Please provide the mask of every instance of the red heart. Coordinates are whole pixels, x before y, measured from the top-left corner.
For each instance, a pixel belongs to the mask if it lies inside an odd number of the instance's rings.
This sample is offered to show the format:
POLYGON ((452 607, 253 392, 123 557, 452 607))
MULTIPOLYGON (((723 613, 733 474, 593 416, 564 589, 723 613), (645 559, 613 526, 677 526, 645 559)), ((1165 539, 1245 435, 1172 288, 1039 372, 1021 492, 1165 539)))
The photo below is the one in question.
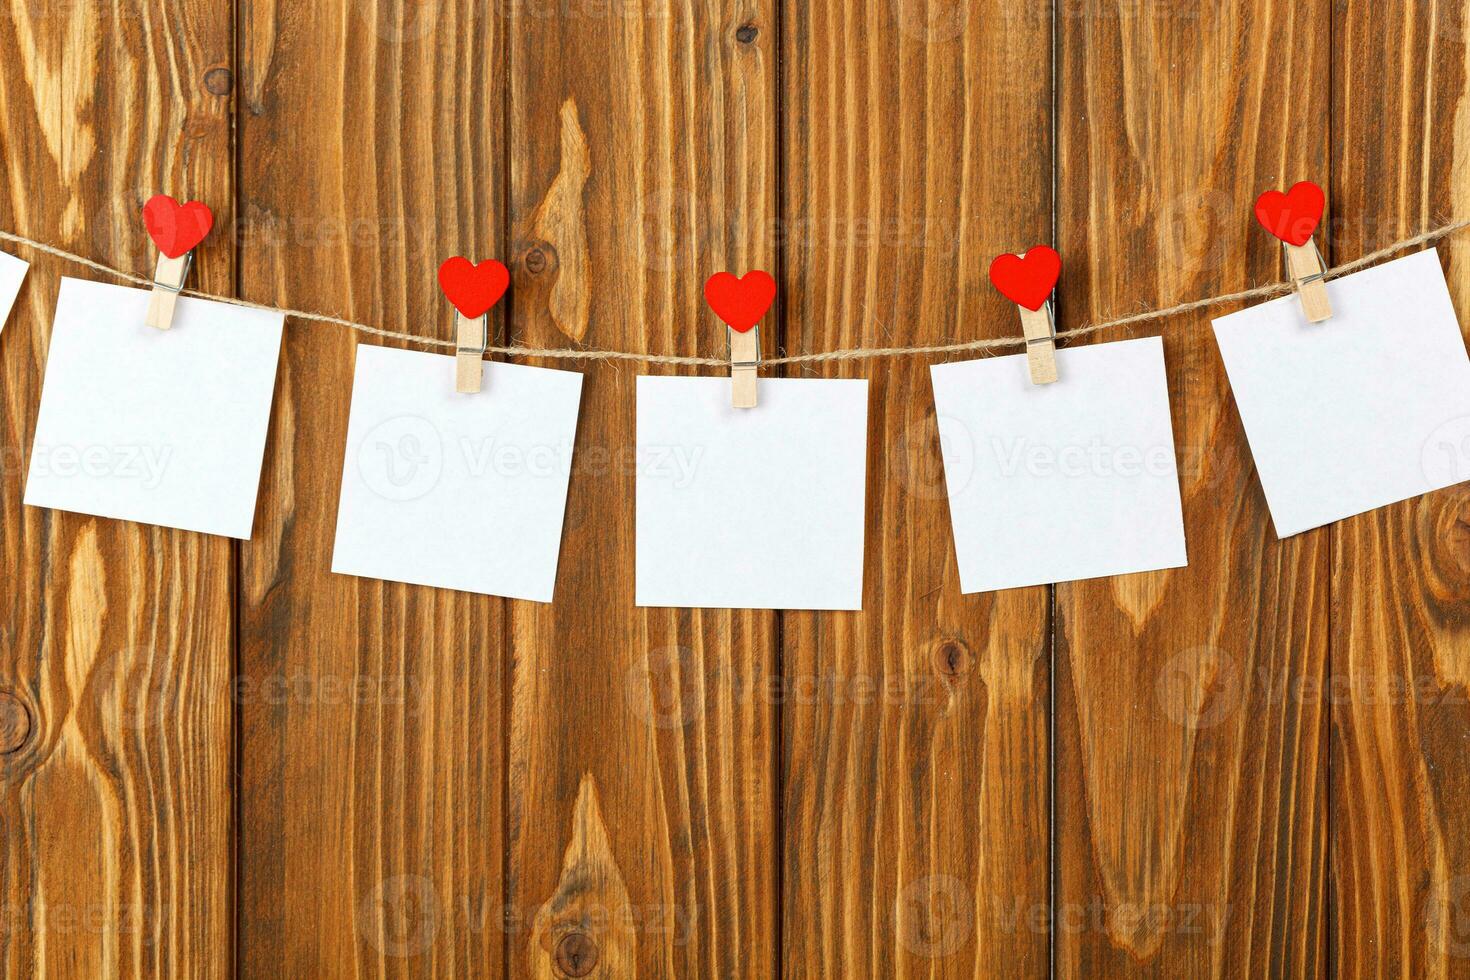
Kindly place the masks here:
POLYGON ((170 258, 178 258, 196 247, 208 234, 212 228, 214 219, 209 207, 199 201, 190 201, 182 205, 168 195, 158 194, 149 199, 143 209, 146 228, 160 251, 170 258))
POLYGON ((1273 190, 1262 194, 1256 202, 1255 213, 1260 224, 1274 236, 1294 246, 1303 246, 1311 239, 1321 220, 1325 206, 1325 195, 1321 187, 1311 181, 1296 183, 1287 193, 1273 190))
POLYGON ((1025 308, 1035 311, 1040 309, 1050 296, 1059 278, 1061 267, 1060 255, 1052 248, 1044 245, 1037 245, 1028 250, 1024 256, 1006 253, 996 257, 991 265, 989 273, 992 283, 1002 294, 1025 308))
POLYGON ((776 296, 776 282, 767 272, 755 270, 739 278, 728 272, 717 273, 708 279, 703 290, 707 303, 720 319, 736 332, 745 333, 755 326, 768 311, 776 296))
POLYGON ((464 257, 456 256, 445 261, 439 269, 438 278, 441 289, 460 314, 470 319, 482 317, 501 299, 509 286, 510 274, 505 264, 493 259, 474 264, 464 257))

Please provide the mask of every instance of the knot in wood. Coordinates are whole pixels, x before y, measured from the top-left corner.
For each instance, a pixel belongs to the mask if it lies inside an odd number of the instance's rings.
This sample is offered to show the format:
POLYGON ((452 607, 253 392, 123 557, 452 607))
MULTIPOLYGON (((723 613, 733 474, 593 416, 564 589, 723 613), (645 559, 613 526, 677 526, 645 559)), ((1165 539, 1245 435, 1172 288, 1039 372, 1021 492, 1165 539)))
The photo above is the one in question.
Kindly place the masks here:
POLYGON ((939 672, 947 677, 956 678, 965 674, 970 670, 973 663, 973 655, 968 646, 958 639, 948 638, 939 642, 934 649, 934 663, 939 672))
POLYGON ((598 949, 594 940, 583 932, 572 932, 565 935, 558 941, 555 951, 555 960, 558 970, 568 977, 579 978, 587 976, 594 968, 598 959, 598 949))
POLYGON ((547 246, 541 244, 531 245, 525 255, 523 263, 526 270, 531 274, 538 275, 546 271, 551 266, 551 260, 547 254, 547 246))
POLYGON ((14 694, 7 690, 0 690, 0 754, 12 754, 23 748, 29 739, 32 727, 30 713, 24 702, 14 694))
POLYGON ((231 93, 233 86, 233 74, 228 68, 218 67, 207 71, 203 80, 206 90, 211 94, 217 96, 225 96, 231 93))

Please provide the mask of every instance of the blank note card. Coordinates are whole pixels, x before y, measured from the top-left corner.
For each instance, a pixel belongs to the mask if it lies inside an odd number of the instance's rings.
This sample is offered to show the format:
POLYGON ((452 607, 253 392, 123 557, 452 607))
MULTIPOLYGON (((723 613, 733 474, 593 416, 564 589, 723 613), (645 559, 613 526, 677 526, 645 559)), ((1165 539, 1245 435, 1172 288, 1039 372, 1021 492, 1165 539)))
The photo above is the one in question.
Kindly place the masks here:
POLYGON ((1215 334, 1278 536, 1284 537, 1470 479, 1470 361, 1436 250, 1431 249, 1328 283, 1333 318, 1315 325, 1304 321, 1296 296, 1286 297, 1214 320, 1215 334))
POLYGON ((639 377, 637 384, 636 600, 639 606, 833 610, 859 610, 862 592, 868 384, 864 380, 759 379, 757 408, 733 409, 730 378, 639 377))
POLYGON ((284 324, 284 315, 182 296, 171 331, 145 325, 150 291, 63 277, 60 286, 26 488, 25 504, 241 538, 251 533, 284 324))
POLYGON ((483 361, 481 392, 470 394, 454 390, 455 357, 364 344, 358 346, 332 569, 337 573, 550 603, 555 586, 582 386, 581 373, 483 361))
POLYGON ((27 262, 9 254, 0 252, 0 333, 3 331, 29 267, 27 262))
POLYGON ((1162 345, 1158 337, 1057 350, 1059 381, 1041 386, 1030 382, 1025 354, 932 366, 931 373, 962 592, 972 593, 1178 567, 1187 563, 1183 522, 1162 345))

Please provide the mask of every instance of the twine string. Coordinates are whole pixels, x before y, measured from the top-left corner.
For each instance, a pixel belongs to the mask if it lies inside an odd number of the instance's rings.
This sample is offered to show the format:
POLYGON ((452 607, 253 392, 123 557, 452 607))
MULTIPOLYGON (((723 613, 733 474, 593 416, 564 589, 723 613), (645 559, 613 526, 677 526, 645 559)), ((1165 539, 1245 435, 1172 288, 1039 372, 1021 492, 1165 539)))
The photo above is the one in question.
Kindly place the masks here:
MULTIPOLYGON (((972 353, 1024 347, 1025 337, 1018 336, 942 344, 892 347, 859 347, 763 359, 762 366, 809 364, 909 356, 972 353)), ((1058 331, 1055 338, 1063 340, 1164 319, 1220 305, 1277 297, 1294 291, 1290 282, 1278 282, 1241 291, 1194 300, 1162 309, 1148 310, 1058 331)), ((593 348, 543 348, 518 345, 486 347, 488 353, 506 356, 555 360, 615 360, 679 366, 730 367, 728 358, 667 355, 593 348)), ((455 341, 394 331, 332 315, 268 305, 193 289, 184 289, 181 294, 254 310, 284 315, 289 318, 338 326, 377 337, 453 350, 455 341)), ((1470 228, 1470 219, 1442 225, 1327 270, 1326 279, 1333 280, 1373 265, 1399 253, 1431 243, 1470 228)), ((0 239, 137 285, 152 286, 150 278, 120 270, 61 248, 0 229, 0 239)))

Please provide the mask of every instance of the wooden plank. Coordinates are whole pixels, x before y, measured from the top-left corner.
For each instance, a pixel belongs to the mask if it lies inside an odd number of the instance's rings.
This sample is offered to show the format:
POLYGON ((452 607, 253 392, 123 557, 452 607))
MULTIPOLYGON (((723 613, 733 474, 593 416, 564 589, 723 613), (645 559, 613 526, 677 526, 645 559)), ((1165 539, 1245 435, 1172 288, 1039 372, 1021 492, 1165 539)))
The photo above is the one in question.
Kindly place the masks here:
MULTIPOLYGON (((5 916, 0 947, 0 976, 224 976, 231 964, 231 746, 232 544, 226 539, 33 508, 21 504, 60 274, 89 275, 51 259, 17 250, 35 262, 11 320, 0 337, 0 558, 7 587, 0 588, 0 709, 8 736, 0 750, 0 887, 5 916)), ((91 4, 11 5, 0 23, 0 226, 147 275, 157 255, 140 216, 144 201, 159 190, 208 201, 225 229, 232 221, 230 92, 234 18, 229 0, 167 0, 143 10, 91 4)), ((234 266, 229 235, 217 235, 199 251, 194 281, 214 290, 229 290, 234 266)))
MULTIPOLYGON (((1465 916, 1470 887, 1470 768, 1464 749, 1470 730, 1466 693, 1470 678, 1470 561, 1465 532, 1470 520, 1470 491, 1463 485, 1338 523, 1332 529, 1332 627, 1331 852, 1332 958, 1339 976, 1470 976, 1470 925, 1465 916)), ((1470 211, 1464 172, 1470 157, 1466 34, 1470 4, 1376 4, 1352 0, 1337 5, 1333 107, 1333 258, 1344 262, 1470 211)), ((1426 466, 1454 468, 1470 477, 1470 419, 1449 419, 1426 443, 1426 466)), ((1463 235, 1439 245, 1462 320, 1470 309, 1470 265, 1465 261, 1467 242, 1463 235)))
MULTIPOLYGON (((242 730, 239 959, 241 976, 495 975, 502 967, 502 653, 506 624, 502 600, 335 575, 330 570, 356 342, 361 339, 337 328, 292 320, 288 327, 256 535, 241 553, 240 709, 242 730)), ((243 206, 242 290, 251 299, 339 313, 416 334, 453 339, 455 315, 436 287, 435 269, 450 254, 491 257, 504 251, 497 220, 504 192, 501 106, 504 98, 502 24, 474 0, 421 4, 363 1, 305 5, 246 0, 241 4, 240 177, 243 206)))
MULTIPOLYGON (((1213 340, 1207 314, 1173 318, 1163 328, 1191 566, 1183 569, 1057 587, 1057 974, 1064 976, 1310 976, 1325 973, 1326 705, 1311 694, 1325 680, 1327 628, 1327 541, 1323 531, 1277 541, 1213 340)), ((1252 221, 1252 203, 1259 192, 1326 174, 1329 5, 1325 0, 1231 0, 1209 4, 1093 5, 1060 23, 1059 244, 1064 257, 1061 327, 1282 279, 1281 249, 1252 221)))
MULTIPOLYGON (((510 973, 517 976, 768 976, 776 964, 773 701, 766 685, 774 669, 775 619, 772 613, 641 610, 634 606, 634 367, 573 364, 587 372, 556 602, 548 607, 517 605, 512 611, 515 654, 510 726, 509 857, 511 907, 525 919, 510 931, 510 973)), ((514 334, 525 343, 724 356, 727 330, 703 307, 702 282, 712 271, 770 267, 773 258, 776 56, 771 2, 591 4, 571 16, 547 17, 530 5, 513 5, 510 146, 514 246, 514 334)), ((769 355, 777 339, 773 330, 762 338, 769 355)))
MULTIPOLYGON (((786 701, 783 717, 785 975, 795 977, 1040 976, 1048 969, 1049 743, 1048 589, 961 596, 926 358, 827 365, 824 376, 870 377, 868 505, 864 609, 860 614, 788 614, 783 617, 786 701)), ((919 5, 836 1, 786 5, 784 56, 787 344, 797 351, 1022 335, 1013 304, 992 291, 985 271, 994 255, 1048 240, 1051 224, 1051 15, 1043 8, 994 0, 919 5)))

